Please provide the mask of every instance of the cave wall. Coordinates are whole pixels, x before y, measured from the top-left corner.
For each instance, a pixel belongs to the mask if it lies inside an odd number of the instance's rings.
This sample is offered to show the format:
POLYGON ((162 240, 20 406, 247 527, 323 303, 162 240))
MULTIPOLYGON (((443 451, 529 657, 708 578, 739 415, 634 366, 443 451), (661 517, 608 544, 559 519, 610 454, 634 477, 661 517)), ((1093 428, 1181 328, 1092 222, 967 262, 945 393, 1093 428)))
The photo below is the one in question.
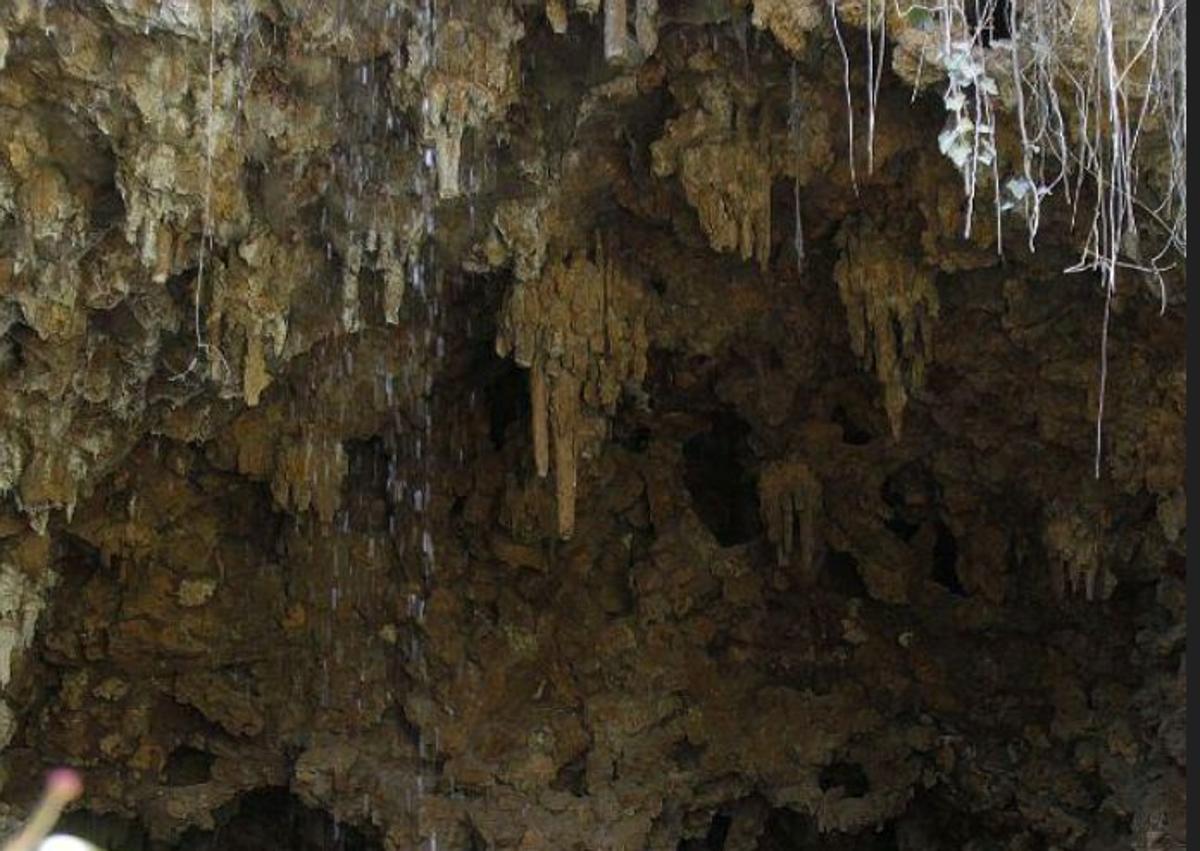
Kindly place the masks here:
POLYGON ((1110 305, 1100 477, 1093 472, 1104 296, 1093 274, 1069 274, 1079 237, 1065 196, 1048 200, 1033 252, 1021 217, 980 214, 966 239, 961 178, 936 145, 943 104, 913 91, 904 29, 878 93, 868 165, 861 98, 852 161, 843 74, 867 90, 863 37, 847 4, 848 66, 817 3, 630 3, 624 38, 608 21, 624 3, 168 2, 21 2, 0 9, 0 792, 9 819, 30 802, 44 766, 65 761, 86 771, 84 813, 146 847, 250 846, 299 811, 341 825, 343 847, 538 848, 1086 848, 1182 846, 1184 810, 1184 294, 1181 274, 1159 285, 1130 274, 1110 305))

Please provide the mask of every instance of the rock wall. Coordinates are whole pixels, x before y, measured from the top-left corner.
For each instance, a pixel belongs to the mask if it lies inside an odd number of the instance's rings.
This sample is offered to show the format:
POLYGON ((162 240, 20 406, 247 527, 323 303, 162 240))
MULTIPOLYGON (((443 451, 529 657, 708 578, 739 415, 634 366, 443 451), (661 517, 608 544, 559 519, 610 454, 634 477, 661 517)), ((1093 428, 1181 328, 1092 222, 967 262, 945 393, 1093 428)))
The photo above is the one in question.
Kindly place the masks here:
POLYGON ((881 36, 896 47, 867 111, 858 93, 872 90, 870 7, 757 1, 327 2, 316 0, 16 1, 0 9, 0 803, 11 820, 31 801, 43 767, 64 761, 84 769, 88 790, 71 824, 118 849, 305 847, 485 849, 1084 848, 1173 848, 1184 844, 1184 281, 1176 269, 1160 281, 1128 273, 1108 305, 1094 274, 1068 274, 1080 240, 1066 192, 1045 199, 1033 252, 1026 218, 967 208, 957 167, 937 147, 945 105, 910 88, 925 29, 901 19, 881 36), (1100 477, 1094 475, 1101 333, 1108 326, 1100 477))

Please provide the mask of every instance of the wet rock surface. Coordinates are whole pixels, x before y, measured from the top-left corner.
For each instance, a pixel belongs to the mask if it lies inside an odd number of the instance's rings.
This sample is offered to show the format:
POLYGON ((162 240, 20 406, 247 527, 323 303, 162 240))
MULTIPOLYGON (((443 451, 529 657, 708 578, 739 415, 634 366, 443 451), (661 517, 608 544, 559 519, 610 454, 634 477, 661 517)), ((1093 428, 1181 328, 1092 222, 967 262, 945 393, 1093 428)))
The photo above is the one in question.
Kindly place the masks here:
MULTIPOLYGON (((909 87, 920 32, 896 25, 897 58, 878 89, 871 168, 860 138, 851 172, 841 58, 825 4, 770 2, 252 2, 17 2, 0 7, 0 798, 5 819, 21 816, 46 765, 69 762, 86 772, 87 794, 67 825, 115 848, 772 849, 1169 849, 1184 843, 1184 296, 1182 275, 1166 276, 1167 300, 1131 273, 1111 305, 1100 478, 1093 472, 1104 296, 1094 277, 1062 273, 1078 256, 1069 203, 1048 199, 1033 254, 1020 218, 1006 218, 1002 257, 987 209, 966 238, 961 176, 936 147, 943 104, 909 87)), ((858 6, 844 4, 852 85, 867 89, 858 6)))

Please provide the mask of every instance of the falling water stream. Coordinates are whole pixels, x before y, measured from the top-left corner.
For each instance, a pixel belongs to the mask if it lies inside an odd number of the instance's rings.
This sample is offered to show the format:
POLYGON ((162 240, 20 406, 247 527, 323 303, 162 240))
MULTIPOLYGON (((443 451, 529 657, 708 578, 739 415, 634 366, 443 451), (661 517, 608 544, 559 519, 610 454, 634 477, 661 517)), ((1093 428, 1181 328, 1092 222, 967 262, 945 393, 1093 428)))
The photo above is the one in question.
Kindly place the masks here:
MULTIPOLYGON (((392 651, 401 655, 405 673, 393 688, 403 706, 405 693, 431 705, 433 688, 426 651, 426 620, 437 571, 437 557, 431 508, 436 498, 433 388, 437 371, 444 358, 442 277, 435 254, 438 165, 435 147, 422 142, 390 104, 387 75, 374 61, 368 60, 337 71, 332 107, 345 138, 328 163, 338 195, 329 198, 322 216, 326 258, 341 265, 342 273, 327 289, 328 309, 342 318, 345 380, 353 381, 357 369, 376 369, 373 379, 390 412, 390 434, 385 435, 390 536, 399 559, 407 625, 392 651), (417 199, 420 221, 413 244, 407 244, 403 304, 397 316, 387 316, 386 333, 402 335, 399 366, 354 364, 354 337, 363 330, 359 307, 359 268, 366 255, 380 256, 379 247, 391 240, 401 243, 412 236, 394 232, 399 224, 379 217, 395 197, 417 199), (409 185, 388 185, 398 162, 415 163, 409 185), (336 245, 329 221, 336 216, 345 230, 347 243, 336 245)), ((438 732, 421 719, 408 719, 417 729, 416 766, 407 789, 398 791, 415 822, 419 848, 438 851, 436 827, 426 823, 424 802, 438 781, 438 732)), ((322 646, 322 703, 329 703, 330 666, 342 665, 337 611, 353 602, 342 599, 344 588, 359 588, 348 538, 332 548, 334 555, 328 598, 330 613, 326 631, 316 639, 322 646)), ((411 21, 428 62, 434 58, 437 14, 433 0, 415 0, 411 21)), ((401 29, 403 4, 393 3, 382 6, 378 20, 365 23, 395 36, 397 45, 405 45, 406 35, 401 29)), ((348 0, 338 0, 335 28, 365 25, 348 0)), ((345 537, 351 527, 348 507, 341 508, 331 534, 345 537)), ((392 73, 402 73, 404 47, 399 46, 392 73)), ((366 674, 361 672, 358 687, 365 687, 366 674)))
MULTIPOLYGON (((425 618, 435 579, 437 562, 431 518, 434 495, 435 448, 433 439, 434 413, 433 389, 435 374, 445 354, 444 339, 439 331, 442 305, 442 276, 436 262, 435 240, 438 168, 437 153, 431 143, 419 144, 419 163, 414 176, 414 192, 420 199, 421 225, 418 250, 410 256, 406 294, 409 309, 407 374, 403 376, 413 408, 407 431, 398 417, 395 441, 398 463, 393 464, 388 486, 394 503, 410 507, 411 528, 396 531, 407 538, 401 551, 408 573, 416 573, 418 580, 407 601, 410 627, 409 674, 424 698, 432 698, 432 685, 424 645, 425 618)), ((418 841, 426 841, 429 851, 438 851, 437 828, 424 823, 423 799, 437 780, 438 731, 429 731, 418 722, 417 767, 415 782, 415 807, 418 841)), ((437 18, 434 0, 422 0, 415 11, 415 25, 429 62, 435 58, 437 18)), ((428 97, 422 99, 423 119, 430 108, 428 97)))
MULTIPOLYGON (((400 367, 380 367, 375 378, 390 409, 392 428, 384 443, 388 449, 387 494, 391 509, 389 532, 400 559, 409 630, 393 651, 402 654, 407 677, 395 687, 399 696, 416 689, 421 699, 432 705, 432 683, 425 647, 427 608, 436 581, 437 557, 431 508, 435 500, 434 382, 446 350, 443 332, 443 282, 435 251, 438 162, 435 146, 409 130, 389 99, 387 74, 371 59, 349 67, 334 59, 330 108, 344 136, 329 159, 330 191, 319 221, 327 259, 347 270, 326 289, 326 308, 342 318, 342 375, 350 382, 363 364, 355 364, 354 336, 362 330, 359 312, 358 273, 362 253, 376 253, 382 239, 404 243, 412 234, 396 233, 398 222, 378 219, 380 200, 406 196, 418 199, 420 223, 415 245, 408 244, 402 322, 389 315, 387 331, 406 336, 400 367), (387 186, 396 162, 416 162, 409 186, 387 186), (331 221, 336 216, 350 242, 335 245, 331 221)), ((202 143, 205 147, 205 203, 194 308, 195 359, 179 379, 190 375, 207 358, 210 377, 220 382, 230 378, 216 340, 206 338, 202 324, 202 304, 211 297, 214 223, 210 220, 217 132, 243 134, 247 96, 257 71, 255 42, 263 37, 251 0, 233 0, 233 31, 220 32, 222 0, 195 0, 206 16, 208 69, 202 143), (233 89, 217 85, 219 62, 232 62, 235 72, 233 89)), ((314 649, 320 658, 317 682, 311 684, 320 710, 338 707, 336 686, 346 681, 338 674, 346 655, 339 612, 354 604, 346 597, 361 584, 350 541, 351 507, 343 504, 328 525, 317 523, 308 526, 310 552, 322 553, 322 537, 331 555, 325 599, 329 615, 314 626, 314 649)), ((392 73, 403 73, 405 49, 412 44, 402 11, 407 8, 428 68, 436 62, 438 15, 435 0, 381 3, 377 21, 365 22, 355 0, 337 0, 334 28, 338 38, 366 24, 389 34, 398 47, 392 73)), ((421 719, 412 719, 418 728, 417 763, 408 793, 420 848, 438 851, 438 833, 425 820, 423 802, 438 781, 438 732, 421 719)), ((345 448, 336 436, 316 437, 305 430, 303 451, 313 493, 320 491, 344 456, 345 448)), ((291 419, 308 424, 313 414, 291 401, 291 419)), ((362 711, 367 672, 358 671, 358 710, 362 711)), ((468 193, 479 184, 476 168, 466 167, 468 193)), ((317 14, 325 0, 310 0, 310 13, 317 14)), ((428 118, 429 98, 423 98, 421 118, 428 118)), ((345 412, 335 412, 333 422, 345 421, 345 412)))

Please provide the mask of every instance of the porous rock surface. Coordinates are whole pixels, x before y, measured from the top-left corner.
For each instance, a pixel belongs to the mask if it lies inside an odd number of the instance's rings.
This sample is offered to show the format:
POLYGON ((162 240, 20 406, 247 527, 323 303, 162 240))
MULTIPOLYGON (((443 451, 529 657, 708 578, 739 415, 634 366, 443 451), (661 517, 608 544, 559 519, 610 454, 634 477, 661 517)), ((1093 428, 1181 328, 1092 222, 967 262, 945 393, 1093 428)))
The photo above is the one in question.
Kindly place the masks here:
MULTIPOLYGON (((1048 201, 1034 254, 1012 220, 1003 258, 986 221, 964 240, 961 180, 936 147, 942 106, 887 72, 877 105, 873 167, 849 168, 842 65, 824 3, 245 0, 18 0, 0 4, 0 792, 9 819, 24 811, 47 764, 82 767, 88 785, 75 825, 117 848, 325 848, 450 849, 1168 849, 1184 843, 1184 331, 1182 278, 1169 278, 1167 308, 1131 274, 1111 317, 1100 478, 1092 473, 1103 297, 1091 277, 1062 274, 1075 258, 1069 205, 1048 201)), ((867 88, 853 3, 844 5, 853 86, 867 88)))

